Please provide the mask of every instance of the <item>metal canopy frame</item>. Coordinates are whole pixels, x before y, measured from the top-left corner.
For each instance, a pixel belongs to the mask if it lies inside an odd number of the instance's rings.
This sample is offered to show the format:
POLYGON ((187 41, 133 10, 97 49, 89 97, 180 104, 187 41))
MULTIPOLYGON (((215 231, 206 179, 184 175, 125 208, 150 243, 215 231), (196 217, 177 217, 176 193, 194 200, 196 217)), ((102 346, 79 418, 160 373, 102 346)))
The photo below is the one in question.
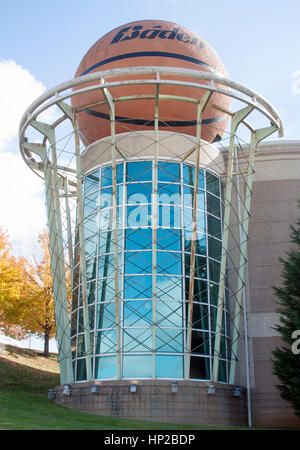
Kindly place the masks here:
MULTIPOLYGON (((62 385, 74 381, 72 358, 68 285, 66 277, 66 267, 70 266, 71 284, 75 265, 74 232, 71 223, 70 200, 76 200, 76 231, 78 235, 77 256, 80 261, 80 273, 82 289, 84 337, 87 379, 91 380, 93 376, 91 359, 94 349, 90 339, 86 274, 83 201, 82 183, 85 175, 82 169, 82 155, 77 116, 80 111, 88 107, 106 104, 110 115, 111 131, 111 157, 113 188, 113 231, 115 278, 115 300, 117 367, 117 378, 121 379, 120 302, 117 219, 117 179, 116 164, 117 158, 126 159, 120 148, 116 146, 115 103, 144 99, 152 99, 154 103, 154 132, 155 140, 153 188, 153 288, 152 377, 155 378, 155 337, 156 315, 155 305, 157 294, 156 289, 157 208, 157 170, 159 154, 159 105, 163 100, 197 104, 196 131, 194 144, 190 151, 181 157, 181 161, 186 161, 194 152, 196 169, 200 168, 200 155, 203 150, 203 142, 201 138, 201 125, 203 113, 207 107, 220 110, 230 118, 230 142, 226 152, 227 158, 226 172, 223 176, 225 187, 221 260, 215 338, 213 353, 212 381, 217 382, 219 378, 219 367, 226 280, 226 272, 230 263, 230 250, 228 246, 232 211, 232 188, 236 188, 239 205, 237 214, 239 227, 239 262, 236 268, 236 285, 232 302, 235 302, 233 318, 232 345, 230 360, 229 382, 234 385, 241 314, 244 313, 248 394, 250 391, 246 320, 246 304, 244 282, 247 248, 247 241, 255 155, 259 142, 274 132, 278 132, 279 137, 283 136, 283 126, 280 116, 272 105, 255 91, 228 79, 201 71, 166 67, 136 67, 134 68, 116 69, 92 73, 63 83, 48 91, 37 99, 25 112, 20 123, 19 134, 21 155, 26 163, 45 183, 52 269, 61 378, 62 385), (56 146, 56 128, 67 120, 71 122, 75 138, 74 147, 75 168, 60 162, 56 146), (236 163, 236 142, 237 130, 243 124, 251 134, 247 162, 241 169, 233 170, 236 163), (71 97, 96 90, 102 92, 104 100, 73 110, 68 103, 71 97), (135 86, 154 86, 154 94, 132 95, 113 98, 110 89, 117 86, 130 87, 135 86), (191 87, 199 90, 199 97, 189 98, 180 96, 160 94, 161 86, 172 86, 177 87, 191 87), (237 111, 224 110, 211 103, 212 93, 226 95, 242 104, 237 111), (50 125, 39 120, 39 115, 55 104, 63 114, 50 125), (258 112, 268 125, 258 130, 247 120, 253 112, 258 112), (41 134, 41 143, 29 142, 26 136, 31 126, 41 134), (143 79, 119 81, 120 77, 143 76, 143 79), (62 225, 62 201, 65 209, 65 226, 62 225), (240 186, 241 175, 246 188, 244 195, 240 186), (172 76, 177 80, 163 79, 172 76)), ((193 199, 192 237, 189 290, 185 353, 185 379, 189 378, 191 347, 195 267, 196 228, 197 220, 197 193, 193 199)), ((198 174, 194 181, 194 193, 198 192, 198 174)))

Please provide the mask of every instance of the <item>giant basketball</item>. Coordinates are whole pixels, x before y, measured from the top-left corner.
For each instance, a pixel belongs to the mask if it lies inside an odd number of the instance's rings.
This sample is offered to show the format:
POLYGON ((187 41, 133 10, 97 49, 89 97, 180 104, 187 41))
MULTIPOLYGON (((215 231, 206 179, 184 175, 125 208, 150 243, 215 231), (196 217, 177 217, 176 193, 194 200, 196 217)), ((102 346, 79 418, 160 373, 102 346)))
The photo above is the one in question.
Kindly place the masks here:
MULTIPOLYGON (((211 46, 195 33, 177 24, 159 20, 143 20, 123 25, 111 31, 101 38, 91 47, 83 58, 76 72, 75 78, 98 71, 104 71, 110 69, 130 67, 153 66, 172 67, 198 70, 226 77, 227 73, 221 60, 211 46)), ((116 133, 147 130, 153 129, 154 111, 154 100, 142 98, 138 100, 123 101, 117 101, 118 97, 137 95, 154 95, 156 88, 152 85, 117 86, 109 88, 112 96, 116 99, 115 106, 116 133)), ((100 89, 72 97, 72 107, 81 109, 78 115, 78 123, 84 143, 88 145, 104 137, 109 136, 111 132, 109 112, 100 89)), ((195 104, 163 99, 159 103, 159 129, 191 135, 196 135, 195 123, 197 115, 197 108, 195 104)), ((214 92, 202 118, 201 138, 209 142, 213 142, 223 136, 227 126, 227 117, 224 111, 230 110, 230 97, 214 92)), ((199 99, 205 93, 203 89, 183 86, 165 85, 160 87, 160 94, 180 96, 199 99)), ((196 82, 194 78, 181 78, 179 80, 196 82)), ((139 79, 154 77, 149 75, 139 75, 139 79)), ((121 79, 136 79, 132 76, 128 76, 121 79)), ((177 79, 174 77, 163 77, 167 79, 177 79)), ((117 81, 121 78, 115 78, 110 81, 117 81)), ((202 85, 208 82, 201 81, 202 85)))

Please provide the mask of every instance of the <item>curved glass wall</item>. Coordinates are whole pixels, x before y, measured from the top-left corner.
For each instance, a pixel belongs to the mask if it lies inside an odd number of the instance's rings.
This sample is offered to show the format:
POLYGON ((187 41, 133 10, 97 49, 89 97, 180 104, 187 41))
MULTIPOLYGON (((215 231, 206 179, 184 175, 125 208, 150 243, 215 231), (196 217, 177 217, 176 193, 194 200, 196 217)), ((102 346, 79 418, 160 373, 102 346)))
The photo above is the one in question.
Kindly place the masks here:
MULTIPOLYGON (((153 197, 154 171, 154 161, 144 160, 117 164, 117 212, 118 254, 117 266, 115 259, 113 224, 112 169, 109 165, 96 170, 85 177, 84 186, 84 228, 89 328, 94 379, 108 379, 117 377, 116 288, 118 284, 118 306, 120 326, 120 356, 121 378, 185 378, 187 345, 187 327, 192 229, 192 212, 195 170, 193 165, 164 161, 158 161, 157 180, 157 196, 153 197), (153 225, 157 219, 156 241, 153 225), (118 268, 118 276, 116 281, 116 267, 118 268)), ((211 380, 221 253, 221 223, 222 209, 220 181, 216 175, 202 168, 199 172, 199 181, 197 213, 197 231, 190 368, 190 379, 211 380)), ((72 321, 72 343, 74 367, 77 381, 84 380, 86 376, 82 298, 82 288, 79 282, 73 290, 72 321)), ((219 381, 227 382, 229 351, 229 316, 226 302, 222 330, 219 381)), ((79 262, 74 270, 74 279, 79 280, 79 262)))

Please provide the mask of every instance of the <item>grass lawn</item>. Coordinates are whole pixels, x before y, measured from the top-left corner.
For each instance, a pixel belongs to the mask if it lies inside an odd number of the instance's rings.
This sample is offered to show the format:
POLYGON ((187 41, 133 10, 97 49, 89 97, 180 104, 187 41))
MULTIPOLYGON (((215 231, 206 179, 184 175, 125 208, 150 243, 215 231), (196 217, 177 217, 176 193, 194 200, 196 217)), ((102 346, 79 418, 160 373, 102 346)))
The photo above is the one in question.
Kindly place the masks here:
POLYGON ((211 427, 188 425, 181 425, 156 422, 134 420, 114 417, 106 417, 93 415, 65 408, 49 401, 47 397, 48 389, 60 384, 58 364, 54 355, 49 358, 42 357, 37 351, 20 349, 8 345, 0 355, 0 430, 189 430, 230 429, 230 427, 211 427))

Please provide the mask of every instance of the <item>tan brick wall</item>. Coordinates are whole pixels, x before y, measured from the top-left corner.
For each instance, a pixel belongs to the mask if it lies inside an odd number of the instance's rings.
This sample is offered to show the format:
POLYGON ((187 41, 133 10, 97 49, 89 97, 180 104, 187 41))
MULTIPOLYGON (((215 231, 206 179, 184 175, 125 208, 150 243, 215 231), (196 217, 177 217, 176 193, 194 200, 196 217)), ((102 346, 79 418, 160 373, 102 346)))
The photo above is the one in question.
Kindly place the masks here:
POLYGON ((161 380, 138 380, 136 393, 130 393, 130 381, 126 380, 120 381, 104 381, 76 383, 71 385, 73 389, 70 397, 62 395, 62 386, 57 387, 56 403, 89 413, 106 416, 113 416, 136 419, 168 422, 182 424, 199 424, 216 425, 247 426, 247 416, 246 397, 244 391, 238 399, 232 396, 232 386, 221 384, 215 384, 215 394, 211 395, 207 393, 208 382, 178 381, 178 392, 171 393, 171 381, 161 380), (101 387, 99 393, 95 394, 91 393, 91 384, 97 384, 101 387))

